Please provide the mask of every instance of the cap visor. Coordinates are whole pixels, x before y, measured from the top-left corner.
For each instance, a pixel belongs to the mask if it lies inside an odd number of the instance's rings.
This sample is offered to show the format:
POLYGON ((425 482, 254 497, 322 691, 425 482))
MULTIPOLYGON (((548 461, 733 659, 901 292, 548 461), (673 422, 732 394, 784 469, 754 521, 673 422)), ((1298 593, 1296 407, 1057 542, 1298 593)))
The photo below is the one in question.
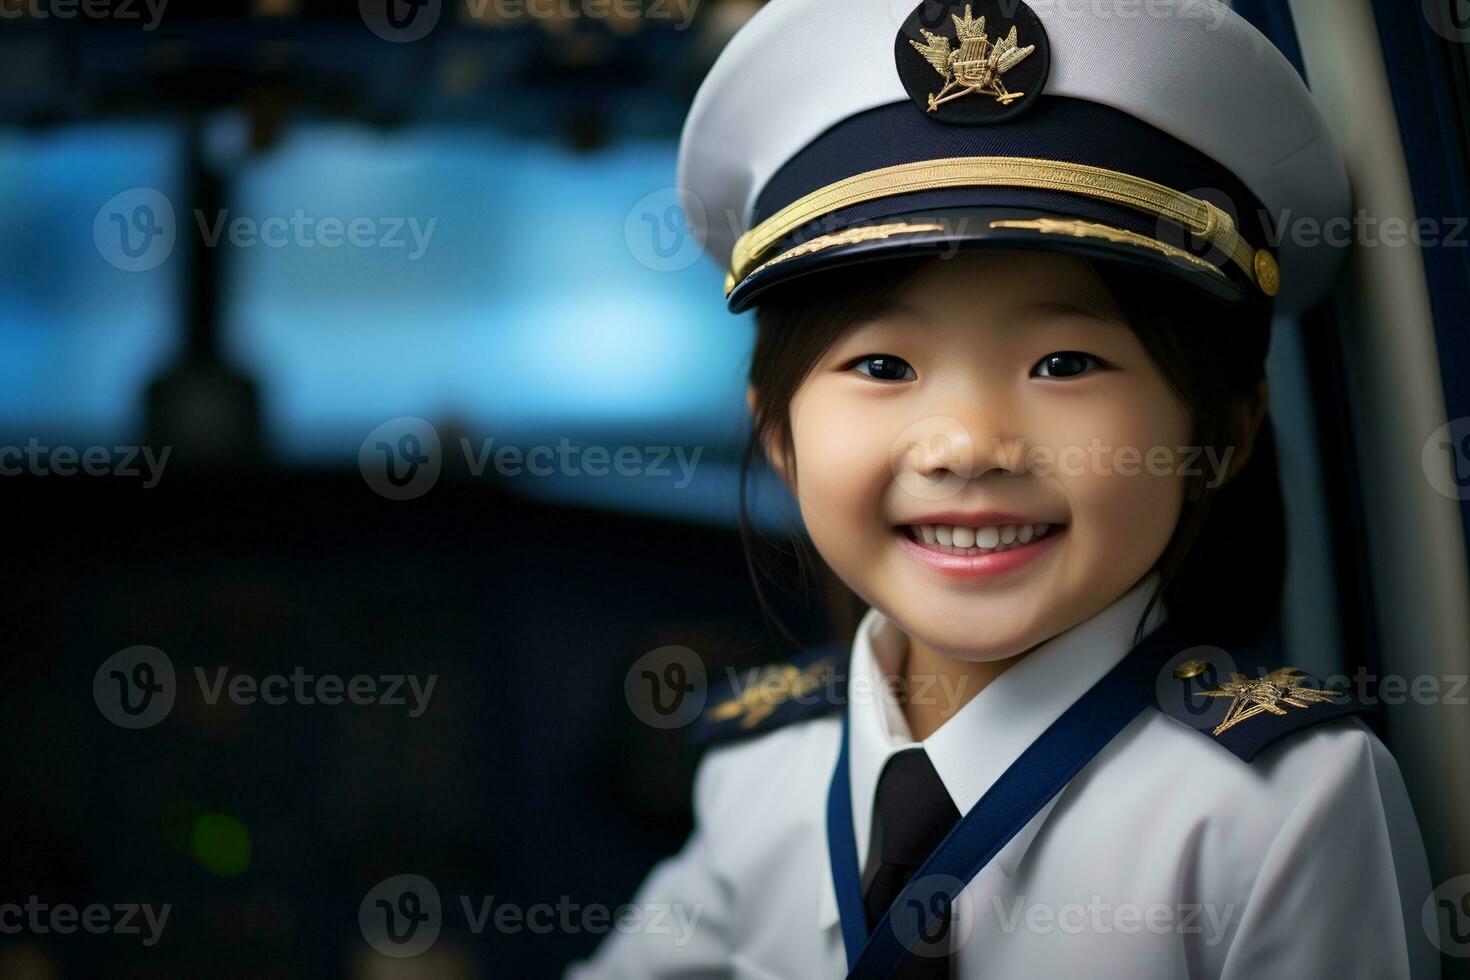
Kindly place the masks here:
POLYGON ((1055 212, 1009 207, 954 207, 886 216, 881 222, 849 227, 772 253, 736 284, 726 298, 731 313, 754 307, 775 286, 819 271, 885 259, 925 255, 944 256, 971 249, 1011 249, 1055 251, 1124 264, 1169 276, 1211 298, 1230 305, 1243 305, 1254 300, 1252 291, 1226 274, 1218 264, 1185 251, 1175 243, 1151 241, 1138 233, 1055 212))

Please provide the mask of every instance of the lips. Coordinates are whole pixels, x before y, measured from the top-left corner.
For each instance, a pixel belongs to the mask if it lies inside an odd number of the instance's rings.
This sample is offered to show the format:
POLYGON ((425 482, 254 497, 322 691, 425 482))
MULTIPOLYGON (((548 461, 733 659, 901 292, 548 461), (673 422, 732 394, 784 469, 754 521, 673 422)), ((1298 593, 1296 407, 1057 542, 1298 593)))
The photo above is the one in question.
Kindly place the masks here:
POLYGON ((1044 522, 1008 522, 975 526, 949 523, 930 523, 902 525, 901 530, 917 543, 941 553, 968 556, 1001 553, 1025 546, 1054 532, 1060 525, 1044 522))
POLYGON ((987 513, 964 516, 957 520, 947 514, 919 523, 895 527, 899 542, 910 555, 945 576, 970 578, 1010 572, 1049 552, 1066 527, 1060 523, 1027 520, 1008 514, 987 513))

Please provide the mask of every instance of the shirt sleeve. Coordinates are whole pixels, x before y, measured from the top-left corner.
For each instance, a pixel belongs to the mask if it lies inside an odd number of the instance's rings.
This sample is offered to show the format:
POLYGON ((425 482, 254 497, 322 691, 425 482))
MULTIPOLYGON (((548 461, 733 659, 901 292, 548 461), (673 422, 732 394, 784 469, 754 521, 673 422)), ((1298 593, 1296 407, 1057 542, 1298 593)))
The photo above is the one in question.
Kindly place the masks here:
POLYGON ((1310 734, 1325 751, 1310 753, 1312 772, 1299 800, 1268 847, 1223 963, 1222 980, 1276 976, 1432 980, 1440 978, 1439 956, 1420 924, 1420 909, 1430 892, 1429 871, 1420 833, 1398 767, 1381 741, 1355 718, 1322 726, 1310 734))
POLYGON ((731 977, 730 888, 714 869, 706 834, 706 814, 719 753, 713 753, 701 762, 695 780, 695 828, 680 851, 655 865, 631 902, 638 907, 640 926, 610 932, 591 959, 572 964, 563 980, 658 980, 675 977, 696 980, 713 980, 731 977))

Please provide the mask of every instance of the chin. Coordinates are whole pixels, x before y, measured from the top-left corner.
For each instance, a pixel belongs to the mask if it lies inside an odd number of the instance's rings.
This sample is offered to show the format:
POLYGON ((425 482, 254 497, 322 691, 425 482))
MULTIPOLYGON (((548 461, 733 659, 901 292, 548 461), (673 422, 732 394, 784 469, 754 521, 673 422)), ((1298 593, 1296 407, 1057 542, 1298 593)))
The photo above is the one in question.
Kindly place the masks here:
MULTIPOLYGON (((1002 660, 1017 655, 1050 638, 1048 632, 1035 626, 1029 619, 1023 623, 1006 622, 1000 629, 996 624, 1005 614, 994 616, 976 616, 972 613, 967 622, 954 618, 948 618, 949 625, 939 629, 925 628, 912 628, 908 617, 892 617, 907 635, 949 658, 970 662, 984 662, 1002 660)), ((914 620, 920 623, 931 622, 934 617, 920 615, 914 620)))
POLYGON ((1013 638, 993 638, 980 647, 975 646, 971 637, 954 636, 937 638, 925 641, 934 649, 945 656, 955 660, 969 662, 990 662, 1012 658, 1050 637, 1027 638, 1018 636, 1013 638))

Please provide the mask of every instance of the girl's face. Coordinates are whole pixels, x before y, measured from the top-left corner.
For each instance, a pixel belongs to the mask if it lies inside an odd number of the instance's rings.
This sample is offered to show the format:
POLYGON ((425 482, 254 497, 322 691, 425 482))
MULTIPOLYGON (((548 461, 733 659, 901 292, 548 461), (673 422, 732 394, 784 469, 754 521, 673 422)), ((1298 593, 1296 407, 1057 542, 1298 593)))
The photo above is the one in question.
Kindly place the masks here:
MULTIPOLYGON (((931 649, 964 660, 993 660, 1013 656, 1067 629, 1110 604, 1146 574, 1165 549, 1181 512, 1186 488, 1179 453, 1190 442, 1190 419, 1090 266, 1082 259, 1053 252, 967 252, 929 264, 840 337, 798 389, 791 403, 796 493, 808 532, 824 559, 854 591, 931 649)), ((791 485, 790 470, 768 444, 767 452, 791 485)))

